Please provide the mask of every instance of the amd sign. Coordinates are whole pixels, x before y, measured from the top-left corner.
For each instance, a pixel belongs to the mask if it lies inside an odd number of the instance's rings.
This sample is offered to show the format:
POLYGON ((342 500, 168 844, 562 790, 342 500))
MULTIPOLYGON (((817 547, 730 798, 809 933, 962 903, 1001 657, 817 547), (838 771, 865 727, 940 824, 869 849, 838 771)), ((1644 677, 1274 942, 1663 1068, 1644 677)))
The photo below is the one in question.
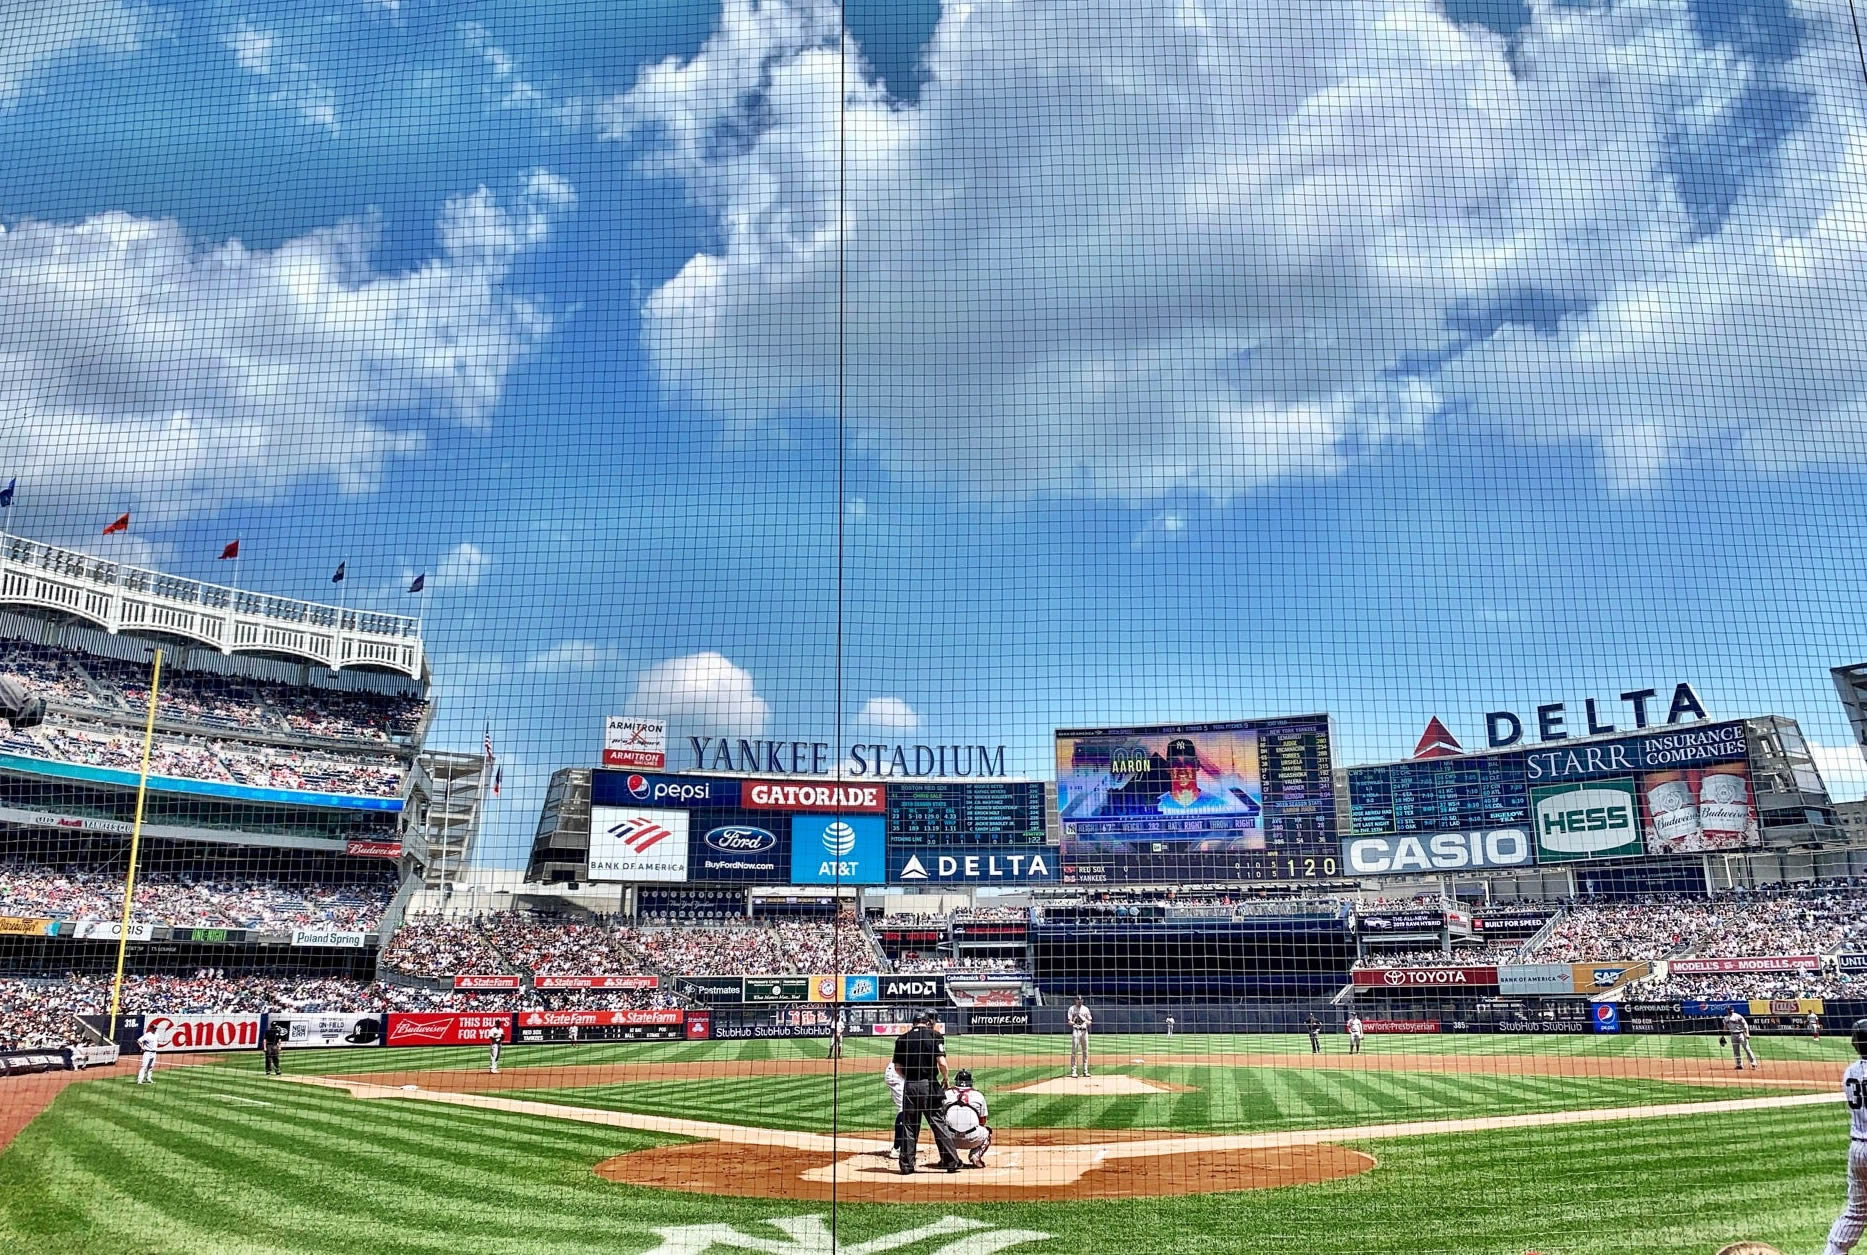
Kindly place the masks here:
POLYGON ((1486 831, 1440 833, 1428 836, 1392 835, 1349 838, 1343 841, 1344 862, 1349 872, 1356 875, 1389 875, 1525 867, 1533 862, 1533 847, 1529 833, 1517 828, 1503 828, 1486 831))
POLYGON ((878 996, 879 1002, 941 1002, 946 1000, 946 984, 944 976, 884 975, 879 977, 880 985, 878 996))

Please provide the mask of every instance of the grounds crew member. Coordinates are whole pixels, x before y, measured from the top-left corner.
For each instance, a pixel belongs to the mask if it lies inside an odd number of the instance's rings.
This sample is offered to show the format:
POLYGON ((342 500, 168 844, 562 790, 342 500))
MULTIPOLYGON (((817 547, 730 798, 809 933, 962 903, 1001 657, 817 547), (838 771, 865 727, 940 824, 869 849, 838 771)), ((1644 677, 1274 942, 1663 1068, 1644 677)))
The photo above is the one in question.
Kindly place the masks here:
POLYGON ((1851 1026, 1851 1043, 1859 1057, 1844 1072, 1842 1088, 1850 1119, 1847 1201, 1828 1234, 1825 1255, 1849 1255, 1867 1229, 1867 1019, 1858 1019, 1851 1026))
POLYGON ((892 1062, 904 1081, 903 1107, 894 1127, 900 1174, 915 1173, 921 1121, 926 1119, 940 1154, 938 1167, 947 1172, 959 1172, 961 1165, 940 1115, 948 1075, 943 1038, 934 1030, 935 1017, 931 1009, 918 1012, 914 1026, 896 1038, 892 1062))
POLYGON ((280 1059, 282 1043, 286 1035, 285 1027, 277 1022, 270 1024, 263 1040, 265 1071, 266 1075, 282 1075, 282 1071, 280 1059))

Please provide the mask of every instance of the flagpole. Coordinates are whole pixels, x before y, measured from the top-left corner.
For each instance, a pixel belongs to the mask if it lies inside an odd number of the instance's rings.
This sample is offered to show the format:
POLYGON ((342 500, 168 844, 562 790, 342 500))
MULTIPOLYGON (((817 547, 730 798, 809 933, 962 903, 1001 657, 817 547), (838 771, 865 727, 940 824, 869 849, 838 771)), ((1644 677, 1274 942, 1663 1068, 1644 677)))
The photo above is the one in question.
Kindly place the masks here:
POLYGON ((158 706, 158 695, 163 655, 158 647, 153 657, 145 731, 123 905, 120 922, 115 974, 112 985, 109 1019, 108 1040, 115 1041, 117 1026, 141 835, 145 809, 146 790, 153 740, 153 732, 158 706))

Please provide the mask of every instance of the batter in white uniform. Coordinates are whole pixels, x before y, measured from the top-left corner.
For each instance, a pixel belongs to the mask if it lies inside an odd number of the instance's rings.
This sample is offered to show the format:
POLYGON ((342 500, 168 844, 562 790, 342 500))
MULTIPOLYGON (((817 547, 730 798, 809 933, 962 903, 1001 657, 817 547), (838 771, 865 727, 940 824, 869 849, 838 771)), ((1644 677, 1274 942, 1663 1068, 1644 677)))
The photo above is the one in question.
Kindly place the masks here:
POLYGON ((1843 1094, 1849 1111, 1851 1136, 1848 1161, 1848 1183, 1847 1202, 1829 1232, 1824 1255, 1845 1255, 1853 1249, 1867 1230, 1867 1018, 1853 1022, 1850 1041, 1860 1058, 1850 1065, 1843 1077, 1843 1094))
POLYGON ((1084 1003, 1082 997, 1077 995, 1067 1013, 1067 1018, 1071 1033, 1070 1077, 1078 1076, 1078 1060, 1080 1055, 1082 1076, 1090 1077, 1089 1042, 1090 1029, 1093 1023, 1093 1015, 1084 1003))
POLYGON ((1349 1040, 1349 1053, 1354 1054, 1360 1053, 1364 1034, 1364 1027, 1358 1015, 1351 1013, 1346 1025, 1346 1029, 1349 1040))

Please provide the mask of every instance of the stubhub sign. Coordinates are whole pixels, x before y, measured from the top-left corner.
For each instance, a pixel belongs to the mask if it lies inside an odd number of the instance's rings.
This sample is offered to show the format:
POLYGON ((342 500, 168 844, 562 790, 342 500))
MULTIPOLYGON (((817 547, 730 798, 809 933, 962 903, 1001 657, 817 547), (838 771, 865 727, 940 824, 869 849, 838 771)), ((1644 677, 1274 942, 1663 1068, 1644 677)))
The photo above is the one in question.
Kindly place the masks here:
POLYGON ((814 815, 796 814, 791 817, 791 883, 798 885, 827 884, 883 884, 885 871, 886 819, 878 815, 814 815))
POLYGON ((1055 882, 1058 877, 1058 851, 1050 847, 971 847, 911 847, 890 849, 888 859, 888 882, 899 884, 934 883, 1032 883, 1055 882))

